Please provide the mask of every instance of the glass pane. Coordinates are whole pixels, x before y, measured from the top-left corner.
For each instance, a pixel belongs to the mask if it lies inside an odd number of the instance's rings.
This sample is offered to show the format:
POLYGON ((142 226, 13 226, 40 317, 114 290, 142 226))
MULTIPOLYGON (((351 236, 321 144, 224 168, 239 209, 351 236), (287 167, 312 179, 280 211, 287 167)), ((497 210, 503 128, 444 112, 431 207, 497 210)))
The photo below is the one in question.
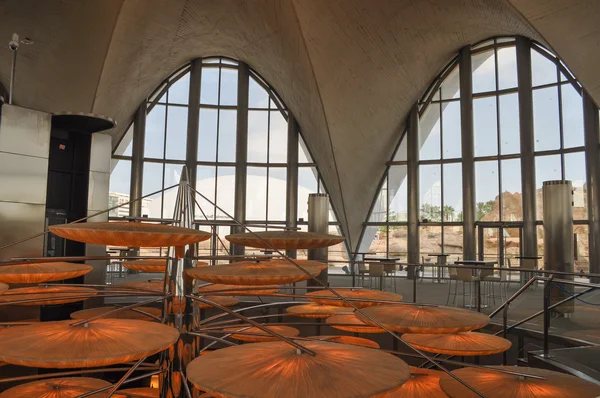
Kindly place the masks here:
MULTIPOLYGON (((383 256, 387 254, 387 226, 369 226, 365 228, 363 237, 360 245, 359 252, 364 253, 368 253, 368 255, 379 255, 383 256)), ((362 255, 358 257, 358 260, 362 260, 362 255)), ((359 269, 355 269, 356 273, 359 269)))
POLYGON ((443 159, 460 158, 461 156, 461 127, 460 106, 460 102, 453 102, 442 104, 443 113, 442 118, 443 159))
POLYGON ((481 161, 475 163, 476 185, 476 219, 479 221, 499 221, 499 211, 497 201, 499 194, 498 165, 497 161, 481 161))
POLYGON ((267 163, 268 139, 268 122, 269 112, 263 111, 254 111, 250 110, 248 113, 248 162, 267 163))
POLYGON ((218 150, 218 162, 235 162, 236 138, 237 111, 235 110, 219 110, 219 127, 218 150))
POLYGON ((269 163, 287 163, 287 129, 288 125, 280 111, 273 111, 269 112, 270 116, 269 150, 269 163))
POLYGON ((535 147, 535 151, 551 150, 560 148, 559 116, 557 87, 549 87, 543 89, 533 90, 534 129, 535 147))
POLYGON ((301 135, 299 133, 298 137, 299 141, 298 156, 299 162, 300 164, 305 163, 311 163, 313 162, 305 143, 301 135))
POLYGON ((187 128, 188 108, 182 107, 175 107, 169 106, 167 113, 167 128, 166 151, 166 158, 176 160, 185 160, 186 156, 187 128))
POLYGON ((164 143, 165 121, 166 106, 162 105, 155 105, 151 112, 147 115, 146 126, 144 157, 147 158, 151 158, 164 159, 164 143))
MULTIPOLYGON (((131 162, 127 160, 113 160, 115 163, 110 175, 109 190, 109 199, 108 206, 111 208, 120 204, 127 203, 130 199, 130 188, 131 166, 131 162)), ((129 205, 125 205, 109 211, 109 217, 118 217, 129 216, 129 205)))
POLYGON ((532 82, 532 86, 536 86, 553 83, 557 83, 557 69, 556 64, 534 49, 531 49, 532 82))
POLYGON ((233 69, 223 68, 221 71, 221 81, 220 104, 223 105, 237 105, 237 87, 238 73, 237 69, 233 69))
POLYGON ((443 184, 444 202, 443 206, 444 214, 444 221, 462 221, 462 165, 459 163, 443 164, 443 184))
POLYGON ((387 201, 388 195, 387 182, 387 178, 385 178, 382 186, 378 194, 369 219, 370 222, 385 222, 387 218, 387 201))
POLYGON ((443 247, 442 252, 448 254, 447 263, 452 263, 461 259, 463 255, 463 226, 445 226, 443 229, 444 239, 444 243, 443 247))
POLYGON ((520 159, 501 160, 502 182, 502 221, 522 221, 522 199, 521 176, 521 165, 520 159))
POLYGON ((419 170, 420 178, 420 218, 422 222, 430 221, 435 222, 441 221, 441 196, 442 192, 441 177, 441 169, 440 165, 421 165, 419 170))
POLYGON ((565 179, 571 181, 573 186, 574 219, 579 220, 584 220, 588 219, 587 206, 587 181, 586 177, 585 152, 578 152, 576 153, 565 154, 565 179))
POLYGON ((318 175, 316 167, 300 167, 298 170, 298 217, 308 221, 308 197, 310 193, 317 193, 318 187, 318 175))
POLYGON ((485 98, 477 98, 473 100, 474 137, 475 151, 475 157, 498 155, 497 134, 497 120, 496 97, 487 97, 485 98))
POLYGON ((494 50, 489 50, 482 53, 476 54, 472 56, 472 71, 473 69, 472 77, 473 93, 487 92, 496 90, 495 73, 495 65, 494 50))
POLYGON ((201 108, 199 118, 198 157, 198 161, 210 161, 212 162, 216 161, 217 121, 218 111, 214 109, 201 108))
POLYGON ((267 192, 267 167, 248 167, 247 184, 246 213, 246 220, 266 220, 267 192))
POLYGON ((503 155, 520 153, 520 134, 519 111, 518 93, 499 96, 500 127, 501 149, 500 153, 503 155))
POLYGON ((420 159, 423 160, 440 159, 440 103, 431 103, 419 121, 420 125, 419 127, 420 159))
POLYGON ((132 150, 133 128, 133 122, 124 135, 119 144, 117 148, 114 152, 114 155, 127 156, 132 156, 132 150))
POLYGON ((189 94, 190 76, 189 72, 188 72, 178 80, 169 88, 168 93, 168 102, 172 104, 182 104, 187 105, 189 102, 189 94))
POLYGON ((517 72, 516 47, 499 48, 497 52, 498 60, 498 85, 500 90, 517 87, 518 83, 517 72))
MULTIPOLYGON (((424 262, 435 262, 436 258, 429 255, 442 252, 442 226, 422 226, 419 228, 420 236, 420 248, 421 260, 424 262)), ((426 270, 425 277, 431 277, 431 268, 426 270)))
POLYGON ((589 254, 588 231, 588 225, 574 225, 575 243, 574 253, 575 267, 575 272, 589 272, 589 254))
POLYGON ((388 248, 388 255, 391 257, 395 257, 399 258, 399 262, 407 262, 407 226, 397 226, 393 225, 388 227, 388 237, 389 241, 388 248))
POLYGON ((583 107, 581 95, 575 90, 571 84, 566 84, 561 86, 562 102, 563 130, 564 147, 567 148, 582 146, 584 145, 583 107))
MULTIPOLYGON (((164 184, 165 188, 179 183, 180 182, 183 165, 179 164, 165 164, 164 184)), ((165 192, 163 196, 163 218, 172 218, 174 214, 175 204, 177 196, 177 188, 175 187, 165 192)))
POLYGON ((393 159, 395 161, 407 161, 407 141, 406 132, 405 132, 402 138, 402 140, 397 150, 393 159))
POLYGON ((250 77, 249 80, 249 102, 248 106, 251 108, 265 108, 265 109, 269 107, 269 96, 267 92, 254 78, 250 77))
POLYGON ((407 204, 407 187, 408 183, 407 178, 407 166, 390 166, 388 183, 389 187, 388 191, 389 195, 389 213, 388 220, 391 222, 406 221, 408 209, 407 204))
POLYGON ((232 220, 224 212, 228 213, 230 216, 234 216, 235 182, 235 167, 229 167, 219 166, 217 169, 217 197, 216 203, 223 211, 216 209, 216 218, 219 220, 232 220))
MULTIPOLYGON (((144 196, 162 189, 163 173, 163 165, 158 163, 144 162, 142 193, 144 196)), ((161 218, 162 214, 162 193, 158 193, 149 197, 148 210, 147 217, 154 218, 161 218)))
MULTIPOLYGON (((215 200, 215 166, 197 166, 196 185, 196 190, 213 203, 215 200)), ((196 207, 195 216, 196 219, 204 220, 206 219, 213 220, 215 216, 215 207, 199 195, 196 195, 196 199, 200 208, 196 207)))
MULTIPOLYGON (((440 88, 441 96, 442 100, 448 99, 459 98, 460 96, 459 66, 456 66, 448 75, 442 83, 440 88)), ((439 96, 434 98, 434 100, 438 99, 439 101, 439 96)))
POLYGON ((218 105, 219 87, 219 68, 203 66, 202 70, 201 79, 201 94, 200 103, 210 105, 218 105))
POLYGON ((544 181, 557 180, 562 180, 561 163, 561 159, 560 155, 552 155, 550 156, 536 156, 535 161, 537 205, 537 219, 541 221, 543 214, 543 200, 542 189, 544 181))
POLYGON ((283 167, 273 167, 269 169, 268 203, 268 209, 267 220, 272 221, 286 221, 286 200, 287 196, 286 192, 287 168, 283 167))

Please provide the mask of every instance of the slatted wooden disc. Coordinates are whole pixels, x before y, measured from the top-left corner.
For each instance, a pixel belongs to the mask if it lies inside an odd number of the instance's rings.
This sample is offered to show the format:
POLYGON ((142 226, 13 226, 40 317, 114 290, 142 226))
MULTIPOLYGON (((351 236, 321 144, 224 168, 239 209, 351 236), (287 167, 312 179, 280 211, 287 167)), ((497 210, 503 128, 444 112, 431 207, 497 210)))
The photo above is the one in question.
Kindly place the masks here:
POLYGON ((226 294, 236 296, 250 296, 269 295, 277 292, 281 287, 277 285, 255 286, 247 287, 245 288, 238 285, 213 284, 201 286, 197 289, 199 294, 207 293, 216 292, 220 294, 226 294))
POLYGON ((125 282, 114 286, 118 289, 122 288, 134 290, 138 290, 152 292, 164 292, 164 280, 149 280, 147 281, 141 281, 125 282))
POLYGON ((180 334, 177 329, 163 324, 136 320, 100 319, 80 326, 72 326, 73 320, 50 322, 4 329, 0 341, 0 360, 16 365, 46 368, 81 368, 107 366, 131 361, 155 354, 168 348, 178 340, 180 334))
MULTIPOLYGON (((167 259, 142 259, 121 263, 124 267, 132 270, 140 272, 155 273, 162 273, 166 272, 167 266, 167 259)), ((202 267, 209 266, 207 262, 196 262, 196 267, 202 267)))
POLYGON ((20 264, 5 266, 0 267, 0 282, 8 283, 29 284, 63 280, 78 277, 84 275, 92 271, 93 267, 89 265, 64 262, 56 262, 54 263, 42 263, 20 264))
POLYGON ((484 333, 470 332, 463 332, 454 334, 403 334, 402 339, 417 348, 427 352, 439 354, 462 356, 480 356, 497 354, 506 351, 512 346, 509 340, 496 336, 484 333))
MULTIPOLYGON (((204 296, 204 298, 222 306, 227 307, 233 306, 238 304, 239 300, 234 297, 228 296, 204 296)), ((193 305, 197 305, 201 309, 212 308, 213 306, 209 304, 201 302, 195 301, 193 305)))
MULTIPOLYGON (((84 319, 89 319, 107 313, 116 309, 118 307, 112 306, 106 306, 104 307, 100 307, 87 309, 73 312, 70 316, 73 319, 79 320, 84 319)), ((133 319, 147 321, 155 321, 155 319, 136 311, 129 309, 123 310, 104 316, 105 319, 133 319)), ((162 313, 161 309, 150 307, 134 307, 137 309, 155 316, 160 317, 162 313)))
POLYGON ((29 306, 44 305, 55 305, 83 301, 97 294, 95 290, 89 288, 64 286, 50 286, 46 287, 40 286, 12 289, 3 292, 0 296, 0 302, 14 302, 15 305, 29 306), (21 300, 29 300, 26 302, 15 302, 21 300))
POLYGON ((56 235, 74 241, 110 246, 137 247, 156 247, 179 246, 196 243, 210 239, 213 234, 203 231, 166 225, 134 222, 90 222, 49 226, 49 230, 56 235))
POLYGON ((410 372, 407 364, 395 356, 380 351, 357 346, 317 341, 301 342, 303 346, 315 352, 317 355, 298 354, 297 349, 284 342, 274 342, 247 344, 216 350, 209 355, 196 358, 188 366, 186 371, 188 378, 199 390, 208 392, 218 397, 245 398, 298 398, 302 397, 319 398, 348 398, 369 397, 400 386, 408 379, 410 372))
POLYGON ((0 294, 4 291, 9 289, 9 285, 8 285, 4 283, 0 282, 0 294))
MULTIPOLYGON (((402 296, 398 294, 378 290, 360 289, 334 289, 338 294, 347 299, 351 299, 352 304, 359 308, 363 308, 380 305, 390 304, 389 301, 399 302, 402 300, 402 296), (389 302, 377 302, 372 300, 380 300, 387 301, 389 302)), ((335 294, 328 290, 317 290, 306 294, 308 300, 325 305, 342 306, 349 307, 351 306, 338 298, 335 294)))
POLYGON ((135 388, 119 390, 117 392, 114 396, 118 398, 159 398, 160 394, 159 389, 150 387, 143 387, 139 388, 135 388))
POLYGON ((311 318, 326 318, 330 317, 334 315, 348 315, 353 313, 353 310, 349 308, 345 308, 337 306, 325 305, 318 304, 314 303, 304 304, 291 306, 286 308, 286 312, 300 317, 311 318))
MULTIPOLYGON (((260 342, 279 341, 280 339, 256 327, 252 327, 242 331, 243 333, 235 333, 230 336, 233 339, 248 342, 260 342), (251 333, 253 334, 242 334, 244 333, 251 333)), ((271 330, 285 337, 295 337, 299 335, 299 330, 293 327, 282 325, 265 325, 267 329, 271 330)), ((231 333, 238 331, 244 327, 232 327, 224 329, 226 332, 231 333)))
POLYGON ((233 243, 249 247, 269 249, 288 250, 305 249, 322 248, 332 246, 344 241, 344 237, 337 235, 298 231, 267 231, 248 233, 235 234, 226 236, 227 240, 233 243))
POLYGON ((380 348, 379 344, 371 340, 364 338, 351 336, 335 335, 328 336, 315 336, 309 337, 313 339, 319 340, 341 344, 347 344, 361 346, 365 347, 378 349, 380 348))
MULTIPOLYGON (((4 391, 0 394, 0 398, 74 398, 86 393, 112 385, 110 383, 100 379, 84 377, 72 377, 68 378, 59 378, 40 380, 28 383, 22 384, 4 391)), ((90 396, 90 398, 100 398, 106 396, 106 392, 102 392, 90 396)))
MULTIPOLYGON (((488 398, 503 398, 507 397, 516 398, 589 398, 600 396, 600 386, 573 376, 562 373, 541 369, 524 367, 497 366, 501 368, 526 374, 543 377, 545 379, 536 379, 498 372, 490 370, 477 368, 464 368, 453 371, 453 373, 488 398)), ((444 392, 452 398, 469 398, 478 396, 450 376, 443 374, 440 379, 440 386, 444 392)))
MULTIPOLYGON (((255 285, 283 284, 297 282, 310 279, 310 276, 292 264, 282 262, 270 261, 259 262, 246 261, 229 264, 222 264, 209 267, 188 269, 184 272, 193 279, 199 279, 208 282, 235 285, 255 285)), ((322 268, 312 265, 301 266, 313 276, 319 275, 322 268)))
POLYGON ((337 315, 327 318, 326 323, 332 327, 336 329, 345 331, 349 332, 360 333, 385 333, 384 329, 364 323, 354 314, 348 315, 337 315))
MULTIPOLYGON (((393 331, 405 333, 417 333, 440 334, 456 333, 478 329, 487 325, 490 321, 487 315, 472 311, 450 307, 438 306, 396 305, 383 305, 363 309, 363 312, 380 323, 393 331)), ((376 325, 368 318, 363 314, 356 312, 358 318, 366 323, 376 325)))
POLYGON ((371 398, 412 398, 416 397, 423 398, 448 398, 448 395, 441 390, 439 383, 440 377, 444 374, 443 372, 427 369, 412 367, 411 365, 410 369, 411 375, 409 379, 400 387, 379 395, 375 396, 371 398))

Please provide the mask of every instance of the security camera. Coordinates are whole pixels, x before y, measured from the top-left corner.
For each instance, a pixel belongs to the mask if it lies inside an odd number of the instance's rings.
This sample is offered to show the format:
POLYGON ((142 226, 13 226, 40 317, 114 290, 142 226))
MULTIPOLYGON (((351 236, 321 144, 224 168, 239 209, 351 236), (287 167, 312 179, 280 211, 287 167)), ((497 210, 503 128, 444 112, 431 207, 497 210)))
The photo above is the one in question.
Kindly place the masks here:
POLYGON ((19 47, 19 38, 18 34, 14 33, 13 33, 11 42, 10 40, 9 43, 9 49, 12 51, 17 51, 17 50, 19 47))

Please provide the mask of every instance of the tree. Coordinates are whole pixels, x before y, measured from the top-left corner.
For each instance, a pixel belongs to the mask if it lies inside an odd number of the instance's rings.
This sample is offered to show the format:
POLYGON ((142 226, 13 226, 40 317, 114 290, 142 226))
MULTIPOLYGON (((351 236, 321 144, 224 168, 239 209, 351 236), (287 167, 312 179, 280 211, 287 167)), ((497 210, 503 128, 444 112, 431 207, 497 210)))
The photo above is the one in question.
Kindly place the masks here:
POLYGON ((441 220, 441 208, 438 206, 433 206, 430 204, 424 204, 421 206, 420 213, 420 217, 422 220, 425 219, 435 222, 440 222, 441 220))
POLYGON ((494 208, 495 202, 494 200, 491 200, 484 203, 485 202, 478 202, 476 206, 477 216, 477 220, 479 221, 487 214, 491 212, 494 208))
POLYGON ((444 221, 454 221, 455 210, 452 206, 446 205, 443 207, 444 215, 444 221))
POLYGON ((462 222, 463 220, 463 213, 461 212, 459 212, 456 217, 456 218, 455 222, 456 221, 462 222))

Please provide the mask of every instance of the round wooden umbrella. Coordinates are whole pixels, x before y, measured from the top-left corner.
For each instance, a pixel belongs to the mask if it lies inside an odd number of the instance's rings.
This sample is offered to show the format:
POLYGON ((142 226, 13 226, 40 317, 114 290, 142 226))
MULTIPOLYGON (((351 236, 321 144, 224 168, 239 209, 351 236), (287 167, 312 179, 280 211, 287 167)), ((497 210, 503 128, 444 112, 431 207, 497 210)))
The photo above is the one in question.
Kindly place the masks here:
POLYGON ((118 289, 123 288, 135 290, 147 291, 156 292, 164 292, 164 280, 149 280, 147 281, 141 281, 125 282, 114 286, 118 289))
POLYGON ((402 385, 410 375, 409 367, 397 357, 380 351, 357 346, 317 341, 301 342, 307 348, 315 352, 315 356, 299 353, 296 348, 282 342, 272 342, 240 345, 217 350, 208 355, 196 358, 188 366, 186 371, 188 378, 199 390, 208 392, 217 396, 253 398, 298 398, 302 397, 321 398, 350 398, 367 397, 384 392, 402 385))
MULTIPOLYGON (((481 328, 487 325, 490 321, 487 315, 472 311, 450 307, 438 306, 400 305, 383 305, 363 309, 363 312, 383 325, 395 332, 410 333, 446 334, 473 330, 481 328)), ((366 323, 376 325, 366 316, 357 312, 356 314, 358 318, 366 323)))
MULTIPOLYGON (((398 294, 378 290, 360 289, 334 289, 338 294, 345 298, 352 299, 352 304, 359 308, 364 308, 372 306, 384 305, 389 303, 374 302, 373 300, 380 300, 401 302, 402 296, 398 294)), ((325 305, 342 306, 351 307, 335 295, 335 294, 328 290, 317 290, 306 294, 308 300, 325 305)))
MULTIPOLYGON (((236 305, 239 303, 239 300, 234 297, 228 296, 202 296, 204 298, 222 306, 228 307, 236 305)), ((213 306, 207 303, 195 301, 193 305, 197 305, 201 309, 212 308, 213 306)))
MULTIPOLYGON (((244 330, 244 327, 238 326, 224 329, 225 332, 231 333, 239 331, 242 331, 243 333, 235 333, 230 336, 233 339, 248 342, 260 342, 279 341, 280 339, 256 327, 252 327, 244 330), (252 333, 254 334, 242 334, 244 333, 252 333)), ((295 337, 299 335, 299 330, 290 326, 280 325, 265 325, 266 328, 275 332, 285 337, 295 337)))
POLYGON ((150 387, 142 387, 140 388, 134 388, 128 389, 118 390, 116 394, 112 395, 118 398, 159 398, 160 396, 159 389, 150 387))
MULTIPOLYGON (((184 272, 193 279, 199 279, 207 282, 236 285, 256 285, 283 284, 297 282, 310 279, 310 276, 292 264, 279 261, 267 261, 261 262, 246 261, 229 264, 222 264, 209 267, 188 269, 184 272)), ((301 266, 311 275, 316 276, 320 274, 321 268, 315 265, 306 264, 301 266)))
POLYGON ((9 289, 9 285, 8 285, 4 283, 0 282, 0 294, 4 291, 9 289))
POLYGON ((17 305, 27 306, 46 305, 55 305, 83 301, 97 294, 95 290, 89 288, 64 286, 35 286, 8 290, 0 294, 0 302, 13 302, 21 300, 35 300, 33 301, 14 303, 17 305))
MULTIPOLYGON (((516 398, 590 398, 600 396, 600 386, 573 376, 562 373, 541 369, 524 367, 497 366, 501 368, 529 375, 540 376, 545 379, 537 379, 477 368, 462 368, 452 372, 488 398, 503 398, 507 397, 516 398)), ((443 391, 452 398, 464 398, 477 397, 477 395, 448 375, 444 374, 440 379, 440 385, 443 391)))
POLYGON ((418 349, 431 353, 461 356, 480 356, 497 354, 506 351, 512 346, 509 340, 496 336, 484 333, 470 332, 462 332, 454 334, 403 334, 402 339, 418 349))
POLYGON ((328 336, 315 336, 309 337, 313 339, 321 340, 334 343, 354 345, 378 349, 380 348, 379 344, 371 340, 364 338, 351 336, 335 335, 328 336))
POLYGON ((134 222, 88 222, 82 223, 49 226, 49 230, 56 235, 74 241, 110 246, 135 247, 155 247, 178 246, 200 242, 210 239, 213 234, 203 231, 166 225, 134 222))
POLYGON ((268 249, 288 250, 305 249, 322 248, 335 245, 344 241, 344 237, 337 235, 298 231, 288 231, 282 230, 280 231, 269 231, 235 234, 226 236, 226 239, 232 243, 250 247, 268 249))
POLYGON ((354 313, 349 315, 335 315, 327 318, 326 323, 332 327, 336 329, 345 331, 349 332, 360 333, 385 333, 385 330, 381 328, 367 324, 358 319, 354 313))
POLYGON ((217 291, 220 294, 226 294, 236 296, 250 296, 269 295, 277 292, 281 287, 277 285, 257 286, 250 287, 245 289, 240 287, 239 285, 211 284, 210 285, 206 285, 198 287, 198 293, 201 294, 213 292, 217 291))
POLYGON ((443 372, 427 369, 412 367, 410 367, 411 376, 401 387, 394 389, 382 394, 377 395, 371 398, 412 398, 416 397, 423 398, 448 398, 448 395, 444 393, 440 387, 439 382, 440 377, 444 374, 443 372))
POLYGON ((5 266, 0 267, 0 282, 9 283, 27 284, 40 283, 68 279, 78 277, 86 274, 92 271, 93 267, 89 265, 64 262, 57 262, 53 263, 42 263, 20 264, 5 266))
POLYGON ((324 305, 313 303, 305 304, 291 306, 286 308, 286 312, 300 317, 311 318, 327 318, 334 315, 344 315, 352 314, 354 310, 337 306, 324 305))
MULTIPOLYGON (((167 261, 166 259, 142 259, 121 263, 124 267, 132 270, 140 272, 155 273, 162 273, 166 271, 167 261)), ((208 263, 204 262, 196 261, 196 267, 203 267, 208 266, 208 263)))
MULTIPOLYGON (((0 398, 74 398, 86 393, 102 388, 110 386, 112 384, 100 379, 84 377, 72 377, 68 378, 59 378, 40 380, 19 385, 6 390, 0 394, 0 398)), ((101 398, 106 396, 106 392, 102 392, 90 396, 90 398, 101 398)))
POLYGON ((79 326, 72 326, 73 320, 51 322, 8 328, 2 331, 2 339, 0 339, 0 360, 16 365, 46 368, 73 368, 106 366, 135 360, 155 354, 168 348, 178 340, 180 334, 177 329, 163 324, 136 320, 99 319, 79 326))
MULTIPOLYGON (((105 314, 118 308, 114 306, 106 306, 104 307, 99 307, 82 310, 71 313, 70 317, 77 320, 88 319, 105 314)), ((103 317, 106 319, 133 319, 147 321, 154 321, 155 319, 136 311, 129 309, 112 313, 103 317)), ((162 313, 161 309, 150 307, 134 307, 137 309, 155 316, 160 317, 162 313)))

